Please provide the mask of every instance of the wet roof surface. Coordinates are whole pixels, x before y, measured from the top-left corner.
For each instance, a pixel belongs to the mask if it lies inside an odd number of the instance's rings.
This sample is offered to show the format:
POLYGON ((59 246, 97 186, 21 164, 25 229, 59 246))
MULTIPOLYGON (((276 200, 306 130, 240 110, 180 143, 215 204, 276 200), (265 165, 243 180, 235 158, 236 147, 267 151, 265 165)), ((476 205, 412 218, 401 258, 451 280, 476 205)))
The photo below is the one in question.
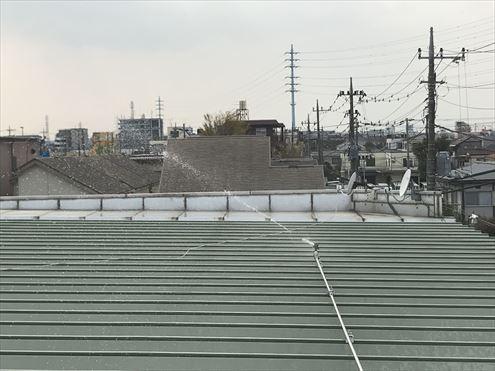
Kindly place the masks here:
POLYGON ((313 257, 312 248, 300 239, 307 238, 319 243, 322 264, 345 322, 355 339, 354 345, 365 370, 492 370, 495 363, 495 239, 458 224, 406 223, 284 223, 291 233, 270 222, 141 222, 95 221, 1 221, 1 290, 0 345, 1 369, 131 369, 210 370, 357 370, 313 257))

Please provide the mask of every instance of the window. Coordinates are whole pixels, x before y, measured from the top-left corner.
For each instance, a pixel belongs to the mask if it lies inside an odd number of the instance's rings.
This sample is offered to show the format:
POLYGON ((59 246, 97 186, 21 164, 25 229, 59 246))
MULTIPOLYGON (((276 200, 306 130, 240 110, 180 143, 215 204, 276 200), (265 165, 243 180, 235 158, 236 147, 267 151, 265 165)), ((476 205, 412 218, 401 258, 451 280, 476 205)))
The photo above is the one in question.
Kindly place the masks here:
POLYGON ((479 201, 479 205, 488 206, 492 205, 492 193, 490 192, 486 192, 480 192, 478 193, 479 201))
POLYGON ((483 191, 479 192, 465 192, 465 204, 469 206, 488 206, 492 205, 492 193, 488 191, 483 191))
POLYGON ((366 166, 371 166, 369 167, 375 166, 376 162, 375 164, 375 157, 370 156, 369 158, 366 158, 366 166))
POLYGON ((465 195, 465 204, 468 205, 478 205, 478 193, 476 192, 466 192, 465 195))
POLYGON ((256 136, 266 136, 266 128, 256 128, 256 136))

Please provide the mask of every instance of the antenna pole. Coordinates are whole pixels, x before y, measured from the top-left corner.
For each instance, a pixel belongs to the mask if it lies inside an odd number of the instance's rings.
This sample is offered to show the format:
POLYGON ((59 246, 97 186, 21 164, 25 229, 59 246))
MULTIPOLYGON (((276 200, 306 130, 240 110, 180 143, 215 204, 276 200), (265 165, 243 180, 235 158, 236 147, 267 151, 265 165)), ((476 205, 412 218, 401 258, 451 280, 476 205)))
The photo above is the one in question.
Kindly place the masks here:
POLYGON ((44 135, 46 140, 48 141, 49 139, 49 116, 47 115, 45 115, 45 131, 44 135))
POLYGON ((8 131, 8 135, 11 136, 12 132, 16 131, 16 130, 15 128, 11 128, 9 124, 8 130, 7 128, 6 130, 8 131))

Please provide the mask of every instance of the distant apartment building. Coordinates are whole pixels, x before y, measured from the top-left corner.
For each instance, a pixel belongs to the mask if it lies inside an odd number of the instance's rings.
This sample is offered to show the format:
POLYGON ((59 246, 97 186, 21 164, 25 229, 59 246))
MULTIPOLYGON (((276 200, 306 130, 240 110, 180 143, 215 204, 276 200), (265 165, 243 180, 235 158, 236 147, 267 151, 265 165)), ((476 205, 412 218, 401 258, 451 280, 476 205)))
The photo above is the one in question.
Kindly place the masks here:
POLYGON ((88 133, 88 129, 84 128, 70 128, 59 130, 55 137, 54 146, 54 150, 60 154, 79 153, 84 153, 90 149, 90 143, 88 133))
POLYGON ((113 132, 95 132, 92 134, 91 143, 92 145, 91 150, 91 154, 97 154, 95 155, 105 154, 109 154, 114 153, 115 141, 115 136, 113 132))
POLYGON ((118 126, 119 131, 118 136, 118 141, 120 152, 126 154, 145 153, 149 153, 150 149, 150 141, 157 141, 163 139, 163 119, 159 118, 147 118, 143 117, 139 118, 119 119, 118 126))
POLYGON ((16 194, 15 187, 15 178, 17 175, 17 169, 34 158, 38 157, 42 148, 42 138, 39 136, 7 136, 5 137, 0 137, 0 196, 12 196, 16 194))

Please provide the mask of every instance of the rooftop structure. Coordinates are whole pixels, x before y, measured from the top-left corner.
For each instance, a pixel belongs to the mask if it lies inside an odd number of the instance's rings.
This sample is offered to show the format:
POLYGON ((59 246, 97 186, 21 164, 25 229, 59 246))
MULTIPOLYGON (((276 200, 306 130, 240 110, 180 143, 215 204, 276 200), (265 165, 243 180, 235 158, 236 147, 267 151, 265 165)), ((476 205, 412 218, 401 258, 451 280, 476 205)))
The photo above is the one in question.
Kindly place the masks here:
POLYGON ((221 191, 226 190, 241 191, 279 189, 291 190, 296 189, 321 189, 325 186, 322 167, 313 165, 289 166, 271 166, 270 143, 270 138, 265 136, 222 136, 220 137, 197 137, 168 141, 167 152, 164 161, 160 187, 160 192, 176 192, 221 191))

